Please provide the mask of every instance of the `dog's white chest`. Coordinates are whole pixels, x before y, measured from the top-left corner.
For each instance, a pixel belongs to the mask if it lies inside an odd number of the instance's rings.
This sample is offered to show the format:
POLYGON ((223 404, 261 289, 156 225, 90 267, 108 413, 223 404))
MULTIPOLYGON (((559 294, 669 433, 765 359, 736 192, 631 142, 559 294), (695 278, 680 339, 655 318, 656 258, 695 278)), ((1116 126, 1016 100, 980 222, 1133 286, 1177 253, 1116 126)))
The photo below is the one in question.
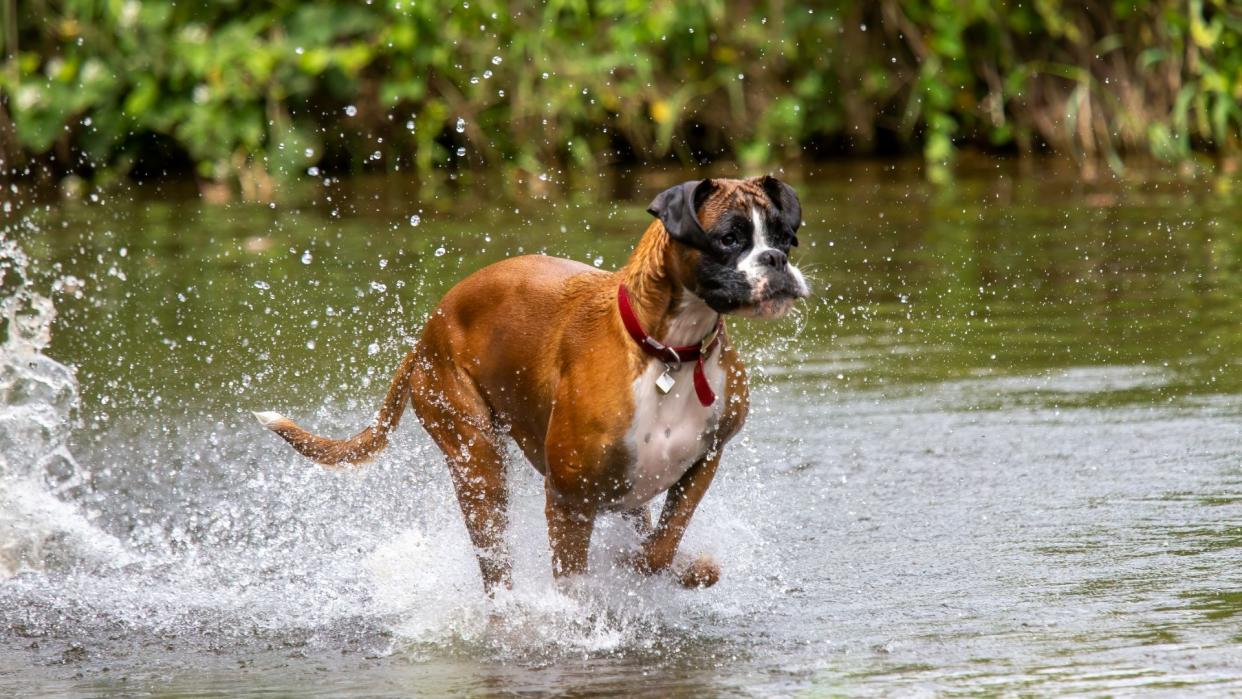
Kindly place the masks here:
POLYGON ((622 509, 630 509, 646 502, 675 484, 694 462, 708 452, 721 412, 724 376, 718 360, 719 348, 705 364, 705 375, 717 397, 711 406, 702 406, 694 388, 693 377, 694 363, 687 363, 671 375, 674 383, 666 394, 656 384, 665 372, 664 365, 656 361, 650 362, 645 371, 634 383, 635 412, 625 439, 632 458, 628 471, 629 490, 619 504, 622 509))

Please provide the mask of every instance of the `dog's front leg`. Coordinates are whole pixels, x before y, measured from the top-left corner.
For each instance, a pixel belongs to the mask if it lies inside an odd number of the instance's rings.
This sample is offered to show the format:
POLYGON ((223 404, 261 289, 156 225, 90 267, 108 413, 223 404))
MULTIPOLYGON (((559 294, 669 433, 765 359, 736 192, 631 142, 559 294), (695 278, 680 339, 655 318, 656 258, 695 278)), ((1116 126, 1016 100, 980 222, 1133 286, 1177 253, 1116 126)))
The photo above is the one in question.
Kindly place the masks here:
MULTIPOLYGON (((657 525, 646 541, 638 562, 639 570, 646 573, 656 573, 667 569, 674 564, 674 558, 683 535, 700 501, 710 485, 720 460, 720 450, 717 449, 693 465, 667 493, 664 505, 657 525)), ((707 556, 700 556, 682 569, 673 571, 679 582, 685 587, 709 587, 715 584, 720 576, 719 566, 707 556)))

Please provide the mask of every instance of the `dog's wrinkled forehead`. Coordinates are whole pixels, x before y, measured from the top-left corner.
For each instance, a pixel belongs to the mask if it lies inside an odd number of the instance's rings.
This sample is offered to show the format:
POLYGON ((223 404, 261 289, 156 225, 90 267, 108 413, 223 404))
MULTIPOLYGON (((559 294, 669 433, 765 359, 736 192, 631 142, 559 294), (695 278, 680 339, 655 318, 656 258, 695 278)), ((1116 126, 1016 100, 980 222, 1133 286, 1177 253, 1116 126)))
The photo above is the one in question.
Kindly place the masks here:
POLYGON ((749 214, 753 208, 765 213, 774 207, 773 203, 764 189, 759 179, 736 180, 732 179, 716 179, 712 181, 715 186, 712 192, 700 206, 698 212, 699 221, 704 229, 711 229, 720 218, 730 211, 741 211, 749 214))
POLYGON ((790 245, 797 246, 795 234, 801 223, 801 207, 796 194, 790 186, 770 176, 742 180, 726 179, 707 179, 684 182, 669 188, 657 195, 647 210, 659 219, 670 237, 686 246, 707 253, 720 252, 718 243, 723 239, 728 240, 725 228, 734 229, 735 234, 748 236, 751 231, 735 220, 753 221, 756 230, 764 228, 789 238, 790 245))

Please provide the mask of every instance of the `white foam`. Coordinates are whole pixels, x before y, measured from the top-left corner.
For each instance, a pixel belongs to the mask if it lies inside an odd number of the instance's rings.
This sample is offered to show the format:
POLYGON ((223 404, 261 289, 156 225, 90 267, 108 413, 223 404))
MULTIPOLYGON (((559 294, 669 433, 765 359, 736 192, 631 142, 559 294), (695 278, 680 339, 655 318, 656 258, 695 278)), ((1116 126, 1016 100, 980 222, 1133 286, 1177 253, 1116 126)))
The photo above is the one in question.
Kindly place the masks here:
POLYGON ((510 510, 509 540, 512 548, 514 586, 490 599, 484 594, 473 552, 454 502, 436 500, 428 522, 402 530, 372 551, 363 563, 374 589, 374 611, 394 619, 392 630, 401 646, 481 644, 501 656, 530 660, 644 648, 706 621, 744 614, 768 593, 753 594, 752 586, 767 584, 752 566, 764 544, 726 500, 736 496, 717 495, 717 503, 704 502, 680 551, 687 558, 706 552, 723 565, 722 582, 709 590, 685 590, 668 575, 644 577, 621 563, 622 554, 638 546, 636 534, 616 515, 598 519, 590 553, 590 572, 582 577, 559 582, 553 579, 538 481, 525 475, 526 464, 515 464, 517 487, 510 510))
POLYGON ((11 477, 0 481, 0 580, 24 571, 88 567, 94 569, 114 567, 131 563, 135 558, 118 540, 95 527, 74 507, 55 497, 42 484, 31 479, 11 477))

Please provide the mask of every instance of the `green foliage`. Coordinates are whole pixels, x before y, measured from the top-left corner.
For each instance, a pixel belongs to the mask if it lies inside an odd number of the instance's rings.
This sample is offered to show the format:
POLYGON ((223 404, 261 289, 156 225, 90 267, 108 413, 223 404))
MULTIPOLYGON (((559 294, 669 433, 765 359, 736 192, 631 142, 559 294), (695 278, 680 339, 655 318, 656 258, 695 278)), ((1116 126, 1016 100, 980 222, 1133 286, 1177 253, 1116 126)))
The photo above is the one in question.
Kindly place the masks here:
POLYGON ((12 138, 0 137, 5 160, 44 159, 61 171, 103 168, 118 171, 187 160, 205 182, 299 177, 313 167, 328 170, 456 168, 485 165, 539 172, 556 167, 593 167, 620 161, 734 159, 748 170, 830 152, 870 152, 882 146, 921 150, 931 179, 949 178, 955 151, 964 144, 1024 150, 1051 149, 1119 168, 1123 154, 1144 153, 1169 161, 1192 161, 1196 152, 1235 153, 1242 127, 1242 12, 1224 0, 1066 3, 1055 0, 857 0, 814 4, 553 0, 522 8, 494 0, 322 0, 314 1, 34 0, 0 0, 16 8, 17 31, 4 31, 8 59, 0 76, 0 130, 11 121, 12 138))

